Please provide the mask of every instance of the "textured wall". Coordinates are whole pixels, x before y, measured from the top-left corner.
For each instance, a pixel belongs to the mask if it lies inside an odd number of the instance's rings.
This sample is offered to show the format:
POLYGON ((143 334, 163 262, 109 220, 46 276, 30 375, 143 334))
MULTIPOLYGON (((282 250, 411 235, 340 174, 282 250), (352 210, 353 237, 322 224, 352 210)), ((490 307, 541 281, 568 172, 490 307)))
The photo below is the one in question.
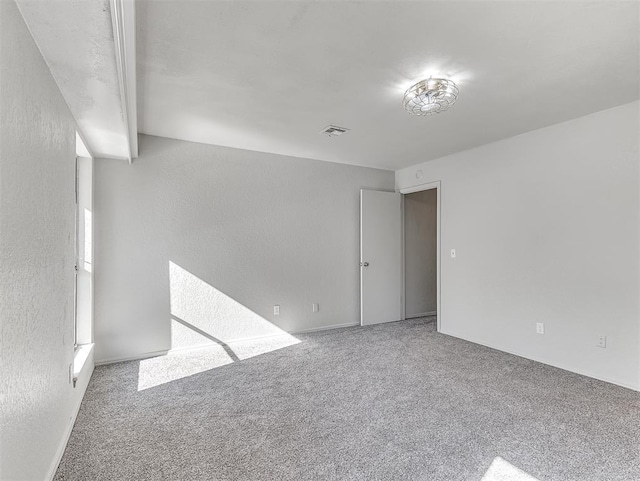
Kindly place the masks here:
POLYGON ((447 333, 601 379, 640 389, 639 236, 639 103, 629 104, 398 171, 396 175, 397 188, 405 188, 424 182, 441 181, 441 225, 442 259, 441 269, 442 331, 447 333), (606 349, 595 347, 599 335, 607 335, 606 349), (536 335, 536 322, 545 322, 545 335, 536 335), (415 179, 419 168, 425 173, 421 182, 415 179), (454 247, 458 256, 453 260, 448 254, 454 247))
POLYGON ((12 1, 0 1, 0 119, 0 311, 1 315, 0 352, 1 433, 0 438, 0 480, 42 480, 53 470, 81 392, 69 383, 68 368, 73 356, 73 272, 75 123, 17 8, 12 1))
POLYGON ((435 312, 437 308, 437 189, 433 189, 409 194, 404 196, 405 259, 405 275, 406 317, 413 317, 427 313, 435 312))
POLYGON ((248 309, 270 324, 289 332, 359 322, 359 188, 393 190, 394 172, 273 155, 147 136, 140 136, 140 158, 133 163, 99 159, 95 165, 95 207, 96 223, 95 278, 96 300, 95 317, 96 361, 123 358, 166 349, 213 342, 170 317, 191 316, 184 321, 209 334, 237 338, 268 334, 263 321, 249 322, 248 309), (275 303, 281 305, 279 317, 272 314, 275 303), (320 303, 320 312, 312 313, 312 303, 320 303))

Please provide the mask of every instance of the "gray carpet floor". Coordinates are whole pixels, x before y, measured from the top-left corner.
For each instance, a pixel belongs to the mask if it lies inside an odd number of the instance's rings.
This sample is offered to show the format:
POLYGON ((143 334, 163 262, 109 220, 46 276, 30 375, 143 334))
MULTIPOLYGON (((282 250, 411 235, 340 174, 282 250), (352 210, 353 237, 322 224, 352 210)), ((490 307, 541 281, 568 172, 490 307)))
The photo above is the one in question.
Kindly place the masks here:
POLYGON ((139 389, 140 362, 126 362, 96 368, 55 480, 350 480, 597 481, 640 481, 640 393, 436 333, 433 319, 420 319, 361 328, 357 327, 296 336, 300 343, 245 359, 232 361, 191 375, 139 389))

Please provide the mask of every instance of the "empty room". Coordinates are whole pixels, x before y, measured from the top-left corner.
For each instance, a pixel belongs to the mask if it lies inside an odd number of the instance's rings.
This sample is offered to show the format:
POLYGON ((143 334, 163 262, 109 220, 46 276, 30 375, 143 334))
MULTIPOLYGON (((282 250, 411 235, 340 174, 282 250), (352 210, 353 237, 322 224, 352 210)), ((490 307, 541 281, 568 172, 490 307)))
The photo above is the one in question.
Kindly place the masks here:
POLYGON ((266 481, 334 480, 505 481, 640 481, 640 1, 610 0, 337 1, 331 0, 0 0, 0 481, 266 481))

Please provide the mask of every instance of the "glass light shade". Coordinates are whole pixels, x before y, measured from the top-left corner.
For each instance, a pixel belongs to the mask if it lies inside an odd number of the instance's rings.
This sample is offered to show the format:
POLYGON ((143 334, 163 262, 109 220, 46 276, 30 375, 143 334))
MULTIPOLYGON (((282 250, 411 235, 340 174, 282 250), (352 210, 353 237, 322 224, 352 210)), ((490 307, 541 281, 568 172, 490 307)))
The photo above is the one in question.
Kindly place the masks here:
POLYGON ((439 78, 429 78, 415 84, 406 91, 404 96, 403 103, 405 110, 415 115, 429 115, 441 112, 446 110, 456 102, 459 91, 457 85, 451 80, 439 78))

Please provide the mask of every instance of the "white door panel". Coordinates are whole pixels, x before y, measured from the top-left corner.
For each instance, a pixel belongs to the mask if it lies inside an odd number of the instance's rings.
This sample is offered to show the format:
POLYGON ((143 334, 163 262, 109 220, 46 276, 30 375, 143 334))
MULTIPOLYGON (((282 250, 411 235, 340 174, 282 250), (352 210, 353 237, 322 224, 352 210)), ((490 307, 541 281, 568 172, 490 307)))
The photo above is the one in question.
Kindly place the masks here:
POLYGON ((365 190, 361 190, 361 223, 360 227, 361 241, 361 324, 366 325, 401 320, 402 261, 401 226, 401 197, 399 193, 365 190))

